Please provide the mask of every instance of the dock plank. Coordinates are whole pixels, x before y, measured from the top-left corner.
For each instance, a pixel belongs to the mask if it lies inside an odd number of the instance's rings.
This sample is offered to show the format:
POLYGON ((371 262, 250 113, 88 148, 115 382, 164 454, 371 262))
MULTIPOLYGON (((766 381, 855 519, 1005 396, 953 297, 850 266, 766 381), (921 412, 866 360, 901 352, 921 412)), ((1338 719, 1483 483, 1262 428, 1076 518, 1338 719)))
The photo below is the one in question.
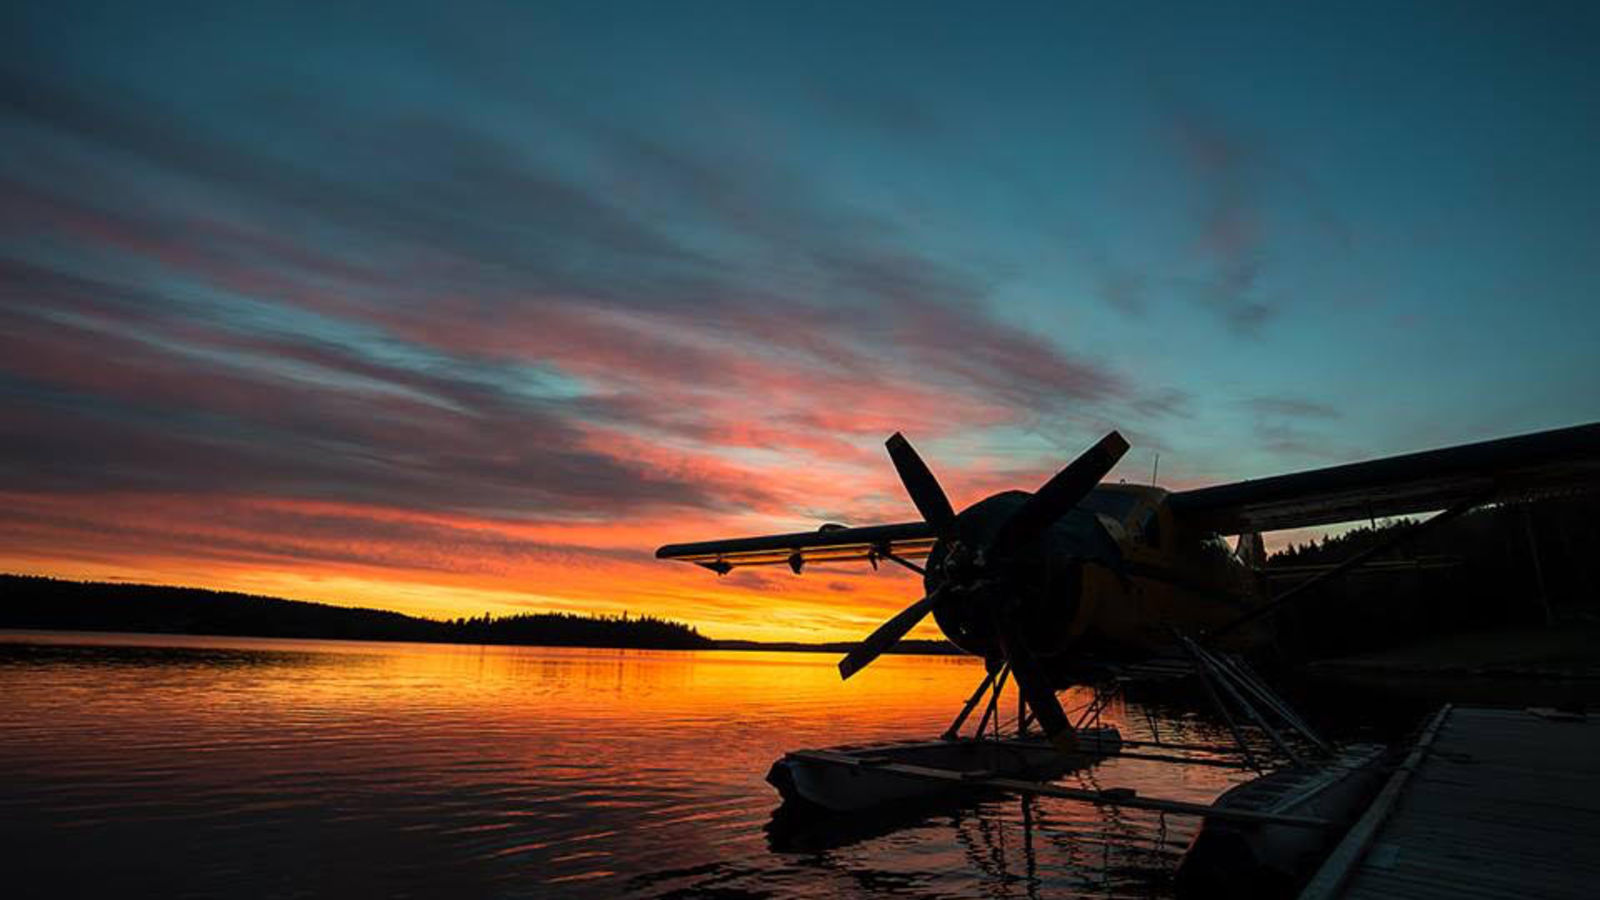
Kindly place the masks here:
POLYGON ((1463 707, 1444 709, 1382 796, 1386 800, 1363 817, 1364 833, 1351 833, 1302 892, 1301 900, 1396 898, 1403 900, 1513 896, 1561 898, 1592 898, 1600 881, 1600 860, 1592 851, 1600 842, 1600 719, 1550 719, 1527 711, 1463 707))

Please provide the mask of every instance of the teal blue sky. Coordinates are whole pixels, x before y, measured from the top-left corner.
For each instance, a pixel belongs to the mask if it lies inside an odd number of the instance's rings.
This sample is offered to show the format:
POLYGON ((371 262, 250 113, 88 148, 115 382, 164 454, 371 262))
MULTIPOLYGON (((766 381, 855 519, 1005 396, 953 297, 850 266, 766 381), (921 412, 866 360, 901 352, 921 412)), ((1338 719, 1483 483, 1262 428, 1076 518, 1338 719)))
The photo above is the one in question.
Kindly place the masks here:
MULTIPOLYGON (((1111 426, 1134 440, 1121 477, 1145 479, 1158 451, 1164 483, 1188 487, 1599 419, 1600 15, 1595 4, 1385 4, 491 3, 442 4, 10 4, 0 21, 0 383, 7 405, 0 490, 40 497, 157 496, 200 505, 248 495, 525 522, 679 516, 770 525, 907 515, 880 449, 887 432, 904 428, 965 494, 1039 478, 1111 426)), ((383 529, 367 520, 317 520, 316 529, 371 538, 383 529)), ((62 519, 56 542, 103 525, 82 509, 62 519)), ((527 552, 602 553, 595 546, 537 546, 527 552)))

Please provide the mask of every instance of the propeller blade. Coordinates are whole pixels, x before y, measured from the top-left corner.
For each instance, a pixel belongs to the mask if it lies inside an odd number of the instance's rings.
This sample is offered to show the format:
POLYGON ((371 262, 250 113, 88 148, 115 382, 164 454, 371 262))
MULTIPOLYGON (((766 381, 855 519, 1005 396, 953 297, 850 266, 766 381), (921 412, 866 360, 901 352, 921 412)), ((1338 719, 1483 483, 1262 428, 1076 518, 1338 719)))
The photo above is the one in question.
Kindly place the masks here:
POLYGON ((937 591, 924 597, 882 624, 837 663, 841 679, 848 679, 889 649, 922 620, 933 608, 937 601, 937 591))
POLYGON ((1051 478, 1002 524, 991 545, 1002 552, 1008 552, 1031 541, 1076 506, 1115 465, 1130 445, 1117 431, 1112 431, 1051 478))
POLYGON ((1023 640, 1020 631, 1013 625, 1008 624, 1001 629, 1001 641, 1014 678, 1022 695, 1048 739, 1063 753, 1077 753, 1076 735, 1056 695, 1038 662, 1023 640))
POLYGON ((902 433, 896 432, 886 443, 889 454, 903 484, 922 517, 933 529, 936 534, 944 538, 951 532, 955 519, 955 513, 947 497, 933 474, 902 433))

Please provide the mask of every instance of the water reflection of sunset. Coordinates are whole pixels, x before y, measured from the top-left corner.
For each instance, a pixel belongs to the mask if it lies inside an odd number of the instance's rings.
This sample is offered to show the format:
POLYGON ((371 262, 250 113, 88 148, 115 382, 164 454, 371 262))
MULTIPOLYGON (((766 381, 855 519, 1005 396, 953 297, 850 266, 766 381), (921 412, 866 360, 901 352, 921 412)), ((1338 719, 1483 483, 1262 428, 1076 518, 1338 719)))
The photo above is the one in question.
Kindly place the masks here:
MULTIPOLYGON (((0 826, 27 821, 16 858, 26 865, 55 866, 63 854, 87 855, 94 866, 134 865, 135 886, 162 888, 180 874, 191 889, 225 894, 242 879, 279 878, 286 890, 314 883, 324 892, 374 889, 361 881, 377 871, 381 889, 535 895, 549 885, 602 897, 730 886, 792 898, 859 893, 864 881, 890 879, 930 896, 973 896, 1025 877, 1098 894, 1148 893, 1193 830, 1193 821, 1054 801, 1001 798, 816 854, 772 848, 763 832, 778 798, 762 778, 776 757, 798 747, 936 735, 982 673, 975 662, 952 658, 888 657, 844 685, 826 654, 588 650, 12 632, 0 639, 0 826), (156 869, 138 869, 138 859, 167 860, 156 869)), ((1120 759, 1066 777, 1068 786, 1133 787, 1142 793, 1208 801, 1237 775, 1120 759)), ((1215 740, 1205 725, 1156 711, 1164 737, 1215 740)), ((1144 709, 1114 703, 1106 718, 1132 736, 1146 732, 1144 709)))

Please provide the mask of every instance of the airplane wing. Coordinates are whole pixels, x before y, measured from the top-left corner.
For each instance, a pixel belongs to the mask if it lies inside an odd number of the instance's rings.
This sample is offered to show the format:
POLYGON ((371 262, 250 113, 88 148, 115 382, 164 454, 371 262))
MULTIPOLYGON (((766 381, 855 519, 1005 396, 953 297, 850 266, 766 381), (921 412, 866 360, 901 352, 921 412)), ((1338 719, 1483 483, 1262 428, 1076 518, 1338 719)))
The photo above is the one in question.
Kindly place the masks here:
POLYGON ((1312 526, 1443 509, 1480 495, 1488 501, 1509 501, 1600 488, 1600 423, 1591 424, 1174 493, 1169 498, 1170 509, 1184 522, 1224 535, 1312 526))
POLYGON ((856 527, 826 525, 815 531, 786 534, 667 545, 656 550, 656 558, 690 561, 723 574, 737 566, 787 564, 797 571, 806 563, 849 561, 875 561, 891 554, 904 558, 926 557, 935 540, 931 527, 924 522, 856 527))

